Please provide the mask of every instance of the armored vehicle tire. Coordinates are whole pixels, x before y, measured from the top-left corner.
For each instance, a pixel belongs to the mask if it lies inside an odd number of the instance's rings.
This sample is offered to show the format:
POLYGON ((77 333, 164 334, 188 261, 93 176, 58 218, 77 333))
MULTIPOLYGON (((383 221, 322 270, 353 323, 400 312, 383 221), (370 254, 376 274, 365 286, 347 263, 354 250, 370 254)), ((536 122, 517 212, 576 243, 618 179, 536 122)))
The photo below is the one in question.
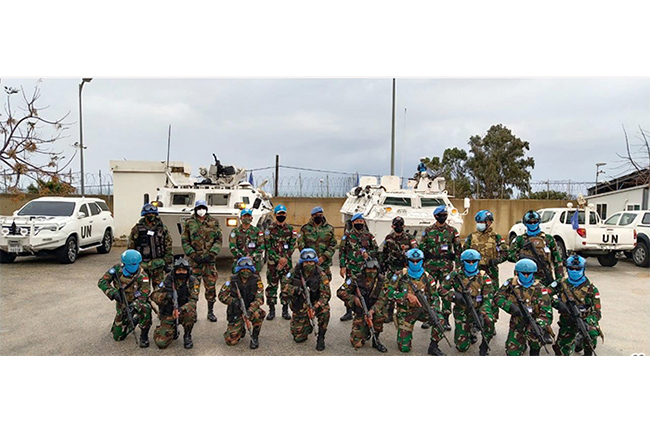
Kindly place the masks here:
POLYGON ((611 252, 607 254, 599 256, 597 258, 600 265, 606 267, 612 267, 616 265, 618 261, 618 259, 615 252, 611 252))
POLYGON ((567 256, 567 253, 565 245, 562 239, 558 237, 555 238, 558 252, 560 254, 562 261, 566 260, 567 256))
POLYGON ((648 244, 644 242, 638 242, 636 246, 632 252, 632 257, 634 261, 635 265, 642 267, 650 267, 650 250, 648 244))
POLYGON ((17 255, 0 250, 0 263, 12 263, 16 259, 17 255))
POLYGON ((102 239, 102 244, 99 248, 98 246, 97 249, 98 253, 102 254, 106 254, 110 252, 112 248, 112 244, 113 240, 111 230, 107 228, 102 239))
POLYGON ((77 258, 78 254, 78 246, 76 238, 74 236, 70 236, 66 241, 65 245, 59 248, 56 254, 58 259, 60 263, 65 264, 70 264, 75 262, 77 258))

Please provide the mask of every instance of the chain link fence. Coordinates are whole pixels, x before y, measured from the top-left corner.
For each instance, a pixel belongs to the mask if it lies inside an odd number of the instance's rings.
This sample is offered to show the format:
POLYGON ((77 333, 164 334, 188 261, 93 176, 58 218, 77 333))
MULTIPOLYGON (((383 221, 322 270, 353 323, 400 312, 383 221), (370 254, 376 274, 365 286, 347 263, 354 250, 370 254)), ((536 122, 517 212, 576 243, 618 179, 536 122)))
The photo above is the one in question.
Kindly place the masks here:
POLYGON ((584 182, 568 180, 548 180, 544 181, 530 182, 531 192, 536 193, 543 193, 541 198, 552 198, 551 195, 554 190, 561 193, 566 193, 570 199, 574 199, 581 195, 587 198, 588 192, 588 188, 595 187, 595 182, 584 182), (545 192, 550 196, 548 197, 544 197, 543 194, 545 192))
MULTIPOLYGON (((84 186, 85 194, 90 195, 113 195, 113 179, 112 175, 100 171, 97 173, 84 173, 84 186)), ((81 194, 81 173, 69 171, 60 174, 60 179, 64 182, 71 184, 75 189, 75 194, 81 194)), ((5 170, 0 173, 0 193, 7 193, 13 184, 13 172, 5 170)), ((23 192, 28 192, 28 186, 36 184, 33 180, 23 176, 21 184, 19 186, 19 190, 23 192)))

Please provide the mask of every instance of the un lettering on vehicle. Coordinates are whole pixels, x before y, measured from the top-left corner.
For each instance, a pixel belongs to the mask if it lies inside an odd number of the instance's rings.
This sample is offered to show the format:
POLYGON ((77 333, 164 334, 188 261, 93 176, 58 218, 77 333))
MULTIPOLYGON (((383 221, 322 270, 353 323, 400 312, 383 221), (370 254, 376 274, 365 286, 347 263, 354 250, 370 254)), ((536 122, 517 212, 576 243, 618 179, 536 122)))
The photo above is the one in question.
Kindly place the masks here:
POLYGON ((81 236, 83 239, 88 238, 91 236, 92 226, 90 225, 86 225, 88 226, 81 226, 81 236))
POLYGON ((618 243, 619 234, 612 234, 604 233, 602 236, 603 243, 609 243, 611 238, 611 243, 615 243, 614 244, 618 243))

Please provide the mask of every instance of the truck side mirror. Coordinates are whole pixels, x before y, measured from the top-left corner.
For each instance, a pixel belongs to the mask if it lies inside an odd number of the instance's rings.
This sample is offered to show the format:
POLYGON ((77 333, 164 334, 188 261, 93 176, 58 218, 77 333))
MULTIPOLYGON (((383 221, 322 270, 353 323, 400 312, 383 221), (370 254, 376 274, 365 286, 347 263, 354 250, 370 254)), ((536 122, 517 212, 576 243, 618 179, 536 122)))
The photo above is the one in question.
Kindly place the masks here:
POLYGON ((256 198, 253 204, 252 208, 255 209, 259 209, 259 208, 261 204, 262 200, 258 197, 259 198, 256 198))
POLYGON ((86 217, 86 214, 85 213, 80 211, 79 213, 78 211, 78 215, 77 213, 79 219, 82 219, 86 217))

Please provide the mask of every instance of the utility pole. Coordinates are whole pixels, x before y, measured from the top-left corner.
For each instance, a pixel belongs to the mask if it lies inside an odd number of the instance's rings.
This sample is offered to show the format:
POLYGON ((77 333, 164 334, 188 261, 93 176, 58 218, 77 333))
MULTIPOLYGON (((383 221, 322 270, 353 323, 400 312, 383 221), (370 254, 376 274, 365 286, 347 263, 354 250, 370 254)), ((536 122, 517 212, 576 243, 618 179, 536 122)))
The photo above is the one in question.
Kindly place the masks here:
MULTIPOLYGON (((169 125, 168 134, 168 142, 167 151, 166 168, 166 172, 169 173, 169 169, 170 149, 171 129, 171 124, 169 125)), ((166 183, 165 181, 166 186, 168 185, 169 181, 169 177, 170 176, 166 175, 166 183)))
POLYGON ((279 155, 276 155, 275 175, 274 196, 278 198, 279 184, 279 155))
POLYGON ((394 176, 395 160, 395 79, 393 79, 392 92, 392 121, 391 144, 391 167, 390 174, 394 176))
POLYGON ((81 83, 79 85, 79 129, 80 139, 79 143, 80 147, 81 175, 81 195, 84 196, 85 194, 84 166, 84 153, 83 155, 84 147, 83 143, 82 116, 82 92, 83 86, 86 82, 90 82, 93 78, 83 78, 81 83))

